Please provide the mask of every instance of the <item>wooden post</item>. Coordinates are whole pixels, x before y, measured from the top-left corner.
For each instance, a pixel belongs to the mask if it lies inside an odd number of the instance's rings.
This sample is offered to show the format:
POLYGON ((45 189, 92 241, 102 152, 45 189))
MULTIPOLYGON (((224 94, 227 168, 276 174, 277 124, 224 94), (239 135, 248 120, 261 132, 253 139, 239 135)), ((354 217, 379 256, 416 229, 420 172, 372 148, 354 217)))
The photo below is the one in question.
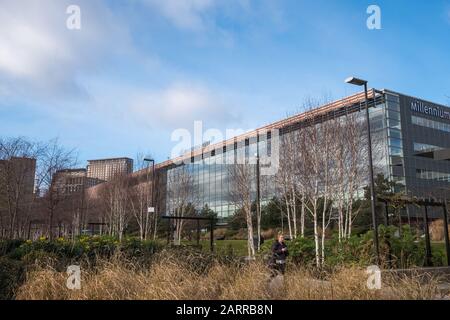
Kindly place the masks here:
MULTIPOLYGON (((387 232, 386 237, 386 242, 388 249, 388 267, 391 268, 392 268, 392 254, 391 250, 390 237, 389 232, 387 232)), ((385 217, 386 229, 388 228, 389 224, 389 212, 388 203, 386 200, 385 205, 385 217)))
POLYGON ((168 220, 167 236, 167 244, 171 243, 170 242, 170 235, 172 230, 170 229, 172 229, 171 226, 171 220, 170 218, 166 220, 168 220))
POLYGON ((211 219, 210 222, 210 248, 211 252, 214 252, 214 219, 211 219))
POLYGON ((431 258, 432 258, 431 245, 429 232, 428 217, 428 207, 429 206, 425 205, 424 216, 423 215, 424 224, 424 228, 426 244, 426 262, 425 260, 426 266, 431 266, 432 263, 431 258))
POLYGON ((386 201, 384 202, 385 206, 385 219, 386 227, 389 226, 389 213, 388 202, 386 201))
POLYGON ((445 235, 444 233, 445 239, 446 251, 447 261, 447 265, 450 266, 450 242, 449 238, 448 219, 448 215, 447 206, 446 202, 444 202, 443 207, 444 229, 445 235))
POLYGON ((197 220, 197 246, 200 246, 200 220, 197 220))

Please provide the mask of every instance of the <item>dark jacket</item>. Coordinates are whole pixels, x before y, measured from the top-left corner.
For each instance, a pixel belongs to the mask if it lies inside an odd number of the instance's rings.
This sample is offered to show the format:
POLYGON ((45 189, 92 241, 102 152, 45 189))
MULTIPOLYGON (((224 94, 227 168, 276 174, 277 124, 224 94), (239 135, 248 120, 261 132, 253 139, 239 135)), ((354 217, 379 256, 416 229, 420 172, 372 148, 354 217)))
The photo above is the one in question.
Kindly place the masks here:
POLYGON ((272 247, 273 260, 286 260, 288 253, 286 244, 284 242, 280 243, 277 239, 273 244, 272 247), (284 248, 287 250, 283 252, 282 249, 284 248))

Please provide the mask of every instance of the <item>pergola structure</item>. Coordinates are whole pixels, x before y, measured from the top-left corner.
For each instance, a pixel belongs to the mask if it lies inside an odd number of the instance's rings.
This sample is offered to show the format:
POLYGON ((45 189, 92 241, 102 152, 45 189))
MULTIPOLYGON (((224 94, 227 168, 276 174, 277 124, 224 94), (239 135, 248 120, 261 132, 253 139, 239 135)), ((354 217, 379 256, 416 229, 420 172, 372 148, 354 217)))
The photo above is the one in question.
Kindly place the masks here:
POLYGON ((200 221, 209 221, 210 229, 210 251, 214 253, 214 232, 215 218, 201 217, 189 216, 185 217, 175 216, 162 216, 162 219, 166 219, 168 222, 168 231, 167 238, 168 244, 170 241, 170 235, 172 230, 171 225, 171 221, 173 220, 177 221, 178 220, 192 220, 197 222, 197 244, 199 247, 200 243, 200 221))
POLYGON ((389 204, 394 202, 405 206, 410 205, 420 206, 424 208, 423 213, 423 218, 425 238, 426 244, 425 248, 426 252, 426 266, 431 266, 432 262, 431 240, 430 239, 428 219, 428 209, 431 207, 441 207, 443 215, 442 216, 444 221, 443 225, 444 229, 445 245, 446 249, 447 265, 450 266, 450 245, 448 223, 448 212, 447 205, 446 201, 439 201, 432 199, 428 199, 405 196, 400 197, 377 197, 377 199, 385 204, 385 216, 386 224, 389 225, 389 211, 388 213, 389 204))
POLYGON ((89 230, 92 236, 93 234, 94 236, 96 229, 100 229, 100 234, 102 230, 102 227, 106 227, 107 225, 107 223, 101 222, 89 222, 88 224, 89 230))

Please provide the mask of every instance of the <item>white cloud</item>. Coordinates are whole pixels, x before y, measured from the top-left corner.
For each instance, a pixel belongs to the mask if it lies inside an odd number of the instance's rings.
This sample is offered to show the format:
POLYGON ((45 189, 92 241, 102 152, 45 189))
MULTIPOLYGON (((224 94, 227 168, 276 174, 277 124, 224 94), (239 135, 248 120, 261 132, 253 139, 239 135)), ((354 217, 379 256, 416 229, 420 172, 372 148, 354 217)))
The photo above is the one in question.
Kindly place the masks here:
POLYGON ((165 88, 159 91, 143 92, 135 94, 131 100, 129 110, 134 117, 147 125, 155 126, 166 129, 187 128, 192 127, 193 122, 197 120, 203 121, 208 126, 213 125, 222 126, 236 121, 233 110, 226 105, 226 98, 213 92, 205 86, 196 84, 176 83, 165 88))
POLYGON ((157 0, 143 0, 144 3, 157 10, 178 28, 192 30, 202 30, 205 26, 204 14, 215 6, 215 2, 211 0, 163 0, 165 1, 157 0))
POLYGON ((70 94, 85 94, 84 89, 78 84, 77 77, 82 73, 94 72, 98 58, 109 52, 111 43, 116 44, 115 48, 122 47, 127 47, 127 33, 115 25, 114 19, 107 7, 103 6, 101 2, 82 0, 77 2, 81 9, 82 30, 69 30, 66 26, 66 20, 69 16, 66 12, 67 7, 74 1, 30 0, 26 1, 0 1, 0 84, 7 88, 3 90, 22 96, 29 96, 44 95, 52 97, 70 94))

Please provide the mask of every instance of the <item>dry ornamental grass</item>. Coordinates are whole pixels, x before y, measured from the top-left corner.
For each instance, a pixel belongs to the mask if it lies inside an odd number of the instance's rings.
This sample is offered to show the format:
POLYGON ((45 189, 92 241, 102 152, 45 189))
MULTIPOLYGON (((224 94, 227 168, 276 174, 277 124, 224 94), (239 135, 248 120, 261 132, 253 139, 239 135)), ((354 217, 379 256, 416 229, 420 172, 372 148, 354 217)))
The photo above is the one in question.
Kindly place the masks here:
POLYGON ((304 300, 324 300, 335 299, 340 300, 395 299, 432 299, 439 298, 438 289, 438 279, 431 277, 424 283, 419 276, 398 277, 384 276, 382 290, 369 290, 366 285, 367 275, 364 269, 353 267, 341 268, 317 278, 312 271, 294 267, 290 267, 284 278, 280 277, 274 279, 270 277, 270 270, 260 261, 243 264, 228 262, 209 261, 207 266, 197 267, 191 258, 181 257, 176 254, 165 252, 148 266, 117 257, 107 261, 99 260, 94 267, 82 268, 81 290, 70 290, 66 287, 67 273, 55 270, 50 266, 36 268, 28 273, 26 282, 17 290, 16 299, 47 299, 96 300, 159 299, 244 300, 281 299, 304 300))

